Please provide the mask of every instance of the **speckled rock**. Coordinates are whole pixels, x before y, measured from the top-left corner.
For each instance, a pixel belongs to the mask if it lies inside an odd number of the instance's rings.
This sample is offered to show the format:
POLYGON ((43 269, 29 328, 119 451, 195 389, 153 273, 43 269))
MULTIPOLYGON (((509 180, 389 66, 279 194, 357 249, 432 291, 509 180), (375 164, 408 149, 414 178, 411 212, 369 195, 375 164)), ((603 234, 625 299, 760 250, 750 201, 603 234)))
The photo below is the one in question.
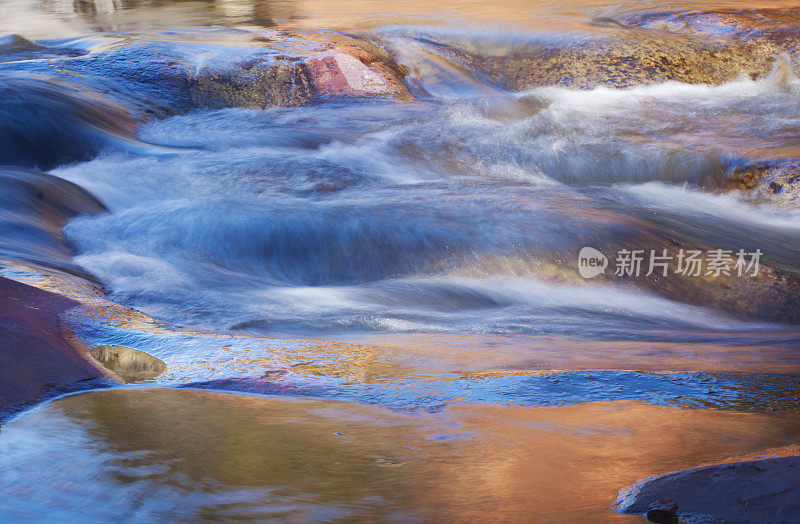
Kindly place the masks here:
POLYGON ((769 161, 754 162, 735 168, 730 177, 727 184, 728 189, 741 190, 749 198, 757 202, 767 202, 786 207, 800 207, 800 161, 794 160, 777 160, 769 161))
POLYGON ((575 37, 572 41, 498 42, 490 40, 484 42, 468 41, 453 34, 414 35, 410 38, 395 38, 395 45, 416 45, 425 53, 433 54, 475 72, 487 82, 507 90, 520 91, 540 86, 555 85, 584 89, 605 86, 621 88, 670 81, 698 84, 720 84, 740 76, 756 79, 768 74, 777 56, 796 47, 800 21, 793 11, 774 11, 769 14, 783 16, 784 23, 778 27, 763 22, 761 13, 753 11, 736 12, 714 11, 699 13, 679 23, 680 15, 664 14, 641 15, 614 21, 606 36, 587 38, 575 37), (691 22, 698 24, 702 20, 709 29, 716 24, 726 28, 713 34, 675 30, 691 22))
POLYGON ((306 65, 297 60, 284 60, 256 59, 229 66, 223 70, 204 70, 189 80, 192 101, 197 107, 206 108, 239 107, 261 109, 274 106, 287 107, 299 106, 310 102, 314 96, 306 65))

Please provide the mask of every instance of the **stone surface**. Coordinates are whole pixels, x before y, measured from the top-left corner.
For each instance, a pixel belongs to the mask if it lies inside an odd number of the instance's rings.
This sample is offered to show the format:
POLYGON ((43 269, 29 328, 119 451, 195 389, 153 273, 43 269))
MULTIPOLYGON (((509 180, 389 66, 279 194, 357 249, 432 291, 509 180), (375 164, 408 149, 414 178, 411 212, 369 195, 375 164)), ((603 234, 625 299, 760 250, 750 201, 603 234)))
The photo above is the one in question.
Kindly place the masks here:
POLYGON ((92 51, 64 48, 61 55, 53 55, 50 49, 14 36, 0 40, 0 72, 29 75, 33 73, 108 99, 120 104, 141 122, 202 108, 241 107, 245 108, 290 107, 320 102, 332 96, 366 97, 383 96, 406 100, 411 97, 402 80, 403 72, 393 61, 377 39, 366 35, 350 35, 335 31, 272 29, 253 32, 220 28, 155 32, 152 42, 127 43, 114 33, 100 34, 96 38, 109 40, 92 51), (14 50, 24 46, 24 57, 14 50))
POLYGON ((800 457, 794 456, 716 465, 675 472, 643 480, 621 491, 615 505, 616 509, 623 513, 646 513, 653 499, 668 497, 680 506, 678 515, 683 522, 769 523, 782 523, 797 522, 800 509, 800 457))
POLYGON ((613 20, 607 33, 587 38, 575 37, 566 41, 511 41, 505 42, 468 40, 453 34, 419 34, 393 40, 396 46, 408 47, 416 44, 425 54, 434 55, 474 72, 490 84, 512 91, 521 91, 541 86, 554 85, 580 89, 589 89, 600 86, 621 88, 672 81, 694 84, 720 84, 740 76, 756 79, 768 75, 776 57, 795 48, 800 22, 793 10, 771 10, 767 15, 784 18, 785 23, 779 27, 764 23, 764 13, 753 11, 707 11, 686 19, 686 23, 704 21, 705 26, 723 28, 712 35, 689 31, 678 31, 674 25, 682 15, 673 13, 657 13, 613 20))
POLYGON ((92 356, 105 367, 112 371, 126 382, 135 382, 151 380, 162 374, 167 368, 163 361, 144 352, 124 346, 117 346, 101 345, 93 347, 89 351, 92 356))
POLYGON ((321 102, 332 97, 371 97, 378 96, 406 100, 412 98, 402 80, 402 73, 385 51, 366 37, 348 35, 333 31, 296 31, 280 29, 271 31, 268 37, 262 37, 264 47, 252 54, 238 55, 221 54, 208 57, 196 72, 189 76, 189 87, 193 104, 203 108, 237 107, 263 108, 272 107, 292 107, 321 102))
POLYGON ((89 358, 87 354, 71 344, 60 320, 61 315, 79 304, 65 297, 0 277, 0 419, 41 400, 66 392, 99 387, 116 380, 114 376, 89 358))
POLYGON ((92 214, 105 211, 105 207, 85 190, 65 180, 35 170, 12 168, 1 168, 0 173, 0 240, 0 257, 31 262, 74 272, 79 271, 71 260, 73 254, 60 230, 69 218, 85 213, 92 214))
POLYGON ((731 175, 727 184, 728 189, 740 190, 751 199, 757 202, 768 202, 787 207, 800 207, 800 162, 792 160, 777 160, 775 161, 763 161, 750 163, 736 168, 731 175))
POLYGON ((650 505, 646 513, 646 516, 649 521, 661 524, 669 524, 678 522, 676 515, 679 506, 667 497, 666 497, 653 501, 650 505))
POLYGON ((279 60, 274 62, 268 59, 260 60, 256 59, 233 65, 218 71, 203 71, 189 80, 192 101, 196 107, 209 108, 238 107, 263 109, 269 107, 291 107, 303 105, 310 102, 313 96, 306 65, 296 60, 279 60))
POLYGON ((354 57, 344 53, 333 53, 310 58, 308 62, 313 84, 319 93, 323 95, 393 95, 397 89, 396 83, 386 76, 383 71, 373 69, 364 64, 354 57))
POLYGON ((132 137, 136 124, 126 110, 89 89, 78 89, 75 84, 36 74, 0 72, 0 165, 11 165, 49 169, 59 164, 89 160, 104 146, 132 137))

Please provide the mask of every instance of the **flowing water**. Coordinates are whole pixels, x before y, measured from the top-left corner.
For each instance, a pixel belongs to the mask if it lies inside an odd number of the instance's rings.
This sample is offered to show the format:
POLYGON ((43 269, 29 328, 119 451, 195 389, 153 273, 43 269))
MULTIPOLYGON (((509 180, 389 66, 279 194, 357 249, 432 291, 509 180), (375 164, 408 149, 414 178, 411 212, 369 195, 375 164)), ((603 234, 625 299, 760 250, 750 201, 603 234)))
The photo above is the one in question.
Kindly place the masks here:
MULTIPOLYGON (((353 4, 281 1, 149 2, 42 2, 0 1, 0 163, 11 165, 3 173, 2 257, 93 278, 117 302, 164 322, 163 330, 76 319, 72 328, 91 345, 128 346, 161 358, 168 369, 154 384, 283 396, 272 400, 170 390, 91 393, 36 408, 7 424, 0 437, 0 514, 36 519, 210 519, 479 518, 606 519, 616 489, 643 476, 796 442, 796 422, 783 412, 797 409, 800 338, 800 208, 792 200, 770 199, 727 184, 733 173, 757 163, 797 161, 800 156, 800 84, 795 53, 771 55, 768 75, 733 77, 720 85, 656 82, 633 87, 540 85, 518 90, 453 52, 432 52, 450 46, 510 63, 531 46, 579 44, 593 38, 645 38, 622 22, 633 17, 737 7, 737 3, 545 2, 415 2, 401 8, 381 1, 353 4), (356 30, 391 50, 415 99, 337 99, 296 107, 202 107, 173 73, 182 66, 195 75, 307 45, 275 41, 275 26, 356 30), (621 250, 762 252, 759 276, 650 276, 614 277, 614 258, 621 250), (683 453, 684 441, 663 437, 663 454, 653 454, 647 436, 619 437, 645 420, 682 416, 695 451, 683 453), (577 253, 588 245, 608 256, 612 267, 596 278, 581 278, 577 253), (549 489, 527 478, 529 469, 542 478, 558 478, 559 494, 526 502, 525 491, 549 489), (588 464, 610 472, 580 481, 589 495, 577 495, 569 478, 588 464), (586 451, 580 428, 610 435, 606 450, 586 451), (473 507, 456 491, 475 492, 488 477, 492 488, 483 507, 473 507), (629 413, 600 430, 591 426, 610 409, 629 413), (735 437, 702 436, 702 425, 720 423, 735 437), (538 444, 545 454, 570 453, 567 465, 530 453, 538 444), (357 435, 336 444, 337 416, 357 435), (296 458, 291 472, 274 465, 282 452, 296 458), (199 411, 187 395, 199 395, 217 415, 199 411), (62 200, 32 205, 47 187, 62 200), (752 435, 771 423, 779 426, 758 444, 752 435), (170 423, 186 419, 187 443, 170 423), (408 434, 392 443, 395 424, 408 434)), ((700 25, 651 29, 668 44, 728 38, 734 27, 700 25)), ((3 274, 26 278, 9 264, 3 274)))

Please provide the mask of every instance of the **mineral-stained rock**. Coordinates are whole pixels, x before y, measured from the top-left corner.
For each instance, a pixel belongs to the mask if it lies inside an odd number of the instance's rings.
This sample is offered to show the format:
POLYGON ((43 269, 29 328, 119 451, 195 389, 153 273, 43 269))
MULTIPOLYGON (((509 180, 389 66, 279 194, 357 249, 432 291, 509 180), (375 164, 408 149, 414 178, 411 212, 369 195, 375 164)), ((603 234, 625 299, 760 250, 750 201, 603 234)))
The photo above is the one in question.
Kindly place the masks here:
POLYGON ((196 108, 243 107, 247 108, 290 107, 313 103, 336 96, 359 97, 379 96, 405 100, 411 97, 402 79, 403 72, 391 59, 378 40, 367 35, 348 35, 340 32, 278 29, 255 32, 211 28, 185 32, 173 31, 147 42, 129 43, 112 34, 99 36, 112 40, 89 53, 84 50, 66 48, 56 56, 46 47, 18 38, 0 40, 0 71, 9 74, 35 74, 102 95, 124 107, 139 121, 183 113, 196 108), (49 60, 22 60, 22 58, 45 58, 49 60), (6 53, 2 54, 3 43, 7 40, 6 53), (18 48, 24 50, 26 55, 19 55, 18 48))
POLYGON ((312 73, 312 81, 319 96, 384 96, 407 101, 412 97, 403 81, 404 72, 397 64, 385 45, 373 35, 363 34, 352 35, 333 32, 316 32, 306 31, 298 35, 305 39, 316 43, 313 53, 307 60, 312 73))
POLYGON ((369 67, 353 56, 343 53, 333 53, 310 58, 307 62, 311 75, 312 82, 317 92, 322 95, 358 96, 371 95, 393 95, 401 91, 401 84, 392 76, 390 72, 377 66, 369 67))
POLYGON ((402 81, 400 72, 383 50, 367 39, 358 38, 333 31, 299 31, 275 30, 262 53, 231 60, 229 56, 222 56, 203 65, 189 80, 192 99, 195 105, 201 107, 242 107, 263 108, 276 106, 289 107, 308 104, 332 97, 360 97, 381 96, 407 100, 411 96, 402 81))

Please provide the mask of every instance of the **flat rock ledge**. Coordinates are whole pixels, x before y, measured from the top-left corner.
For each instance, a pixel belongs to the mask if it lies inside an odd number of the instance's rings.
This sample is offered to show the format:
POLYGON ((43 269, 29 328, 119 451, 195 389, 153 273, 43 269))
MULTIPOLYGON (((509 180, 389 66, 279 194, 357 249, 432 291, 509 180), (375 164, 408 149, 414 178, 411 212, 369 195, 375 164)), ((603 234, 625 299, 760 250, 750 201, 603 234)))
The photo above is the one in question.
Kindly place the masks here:
POLYGON ((800 523, 800 456, 790 456, 708 466, 665 474, 642 480, 620 491, 614 508, 621 513, 632 514, 645 514, 652 503, 660 499, 668 498, 678 505, 677 516, 681 522, 728 523, 800 523))
POLYGON ((38 402, 64 393, 101 387, 120 380, 91 359, 86 352, 72 345, 62 327, 60 316, 80 304, 71 299, 11 280, 0 277, 0 422, 11 415, 38 402))

